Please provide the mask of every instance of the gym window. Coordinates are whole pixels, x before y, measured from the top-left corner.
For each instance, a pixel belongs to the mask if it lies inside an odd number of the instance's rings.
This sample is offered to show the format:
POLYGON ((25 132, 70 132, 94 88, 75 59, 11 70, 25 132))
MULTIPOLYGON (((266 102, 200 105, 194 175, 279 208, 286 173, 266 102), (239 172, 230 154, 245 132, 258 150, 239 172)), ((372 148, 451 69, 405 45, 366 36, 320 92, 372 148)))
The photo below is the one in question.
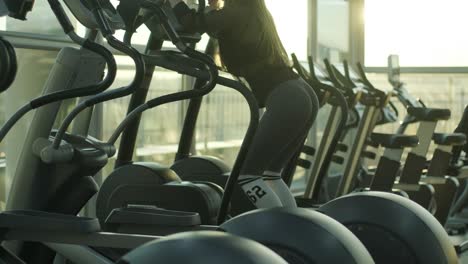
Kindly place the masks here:
POLYGON ((468 23, 466 12, 468 8, 468 2, 461 0, 435 0, 431 1, 423 0, 365 0, 365 30, 366 34, 365 45, 366 65, 371 67, 386 66, 387 62, 386 58, 390 54, 399 54, 401 65, 407 67, 468 67, 468 54, 466 50, 468 43, 468 35, 463 30, 468 23))

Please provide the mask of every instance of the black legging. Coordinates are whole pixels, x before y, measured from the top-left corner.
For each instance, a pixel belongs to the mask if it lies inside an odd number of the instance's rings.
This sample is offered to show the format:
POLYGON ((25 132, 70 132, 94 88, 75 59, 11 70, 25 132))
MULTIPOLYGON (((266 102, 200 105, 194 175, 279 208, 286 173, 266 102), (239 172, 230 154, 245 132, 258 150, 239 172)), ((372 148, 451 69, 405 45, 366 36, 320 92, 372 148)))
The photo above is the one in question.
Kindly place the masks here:
POLYGON ((286 165, 303 142, 317 115, 319 104, 317 97, 310 86, 303 79, 298 79, 285 82, 277 86, 269 95, 266 102, 266 111, 262 118, 242 170, 242 175, 263 175, 264 171, 280 172, 286 165))

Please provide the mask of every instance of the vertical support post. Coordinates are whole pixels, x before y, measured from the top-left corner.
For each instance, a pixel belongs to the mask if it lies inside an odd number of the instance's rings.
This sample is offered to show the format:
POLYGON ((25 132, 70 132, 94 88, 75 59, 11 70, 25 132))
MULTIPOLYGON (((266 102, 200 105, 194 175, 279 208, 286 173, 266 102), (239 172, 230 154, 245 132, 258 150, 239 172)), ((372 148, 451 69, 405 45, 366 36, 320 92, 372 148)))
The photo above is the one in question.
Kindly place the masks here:
POLYGON ((350 28, 349 29, 350 34, 349 35, 349 56, 348 61, 353 65, 359 62, 365 64, 365 25, 364 20, 365 4, 365 0, 354 0, 349 2, 349 13, 350 11, 349 20, 350 18, 349 24, 350 28))

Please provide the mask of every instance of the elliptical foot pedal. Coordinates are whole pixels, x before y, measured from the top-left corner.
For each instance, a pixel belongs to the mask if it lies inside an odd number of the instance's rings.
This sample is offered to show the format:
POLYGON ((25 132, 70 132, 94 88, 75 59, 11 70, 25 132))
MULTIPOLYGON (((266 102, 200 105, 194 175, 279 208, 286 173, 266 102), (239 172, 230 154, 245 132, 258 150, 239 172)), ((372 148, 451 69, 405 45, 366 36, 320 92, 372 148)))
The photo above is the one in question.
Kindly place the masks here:
POLYGON ((106 220, 106 224, 129 224, 152 225, 181 226, 185 226, 187 227, 200 225, 201 223, 200 214, 193 212, 186 212, 170 210, 145 205, 139 206, 132 205, 124 208, 113 209, 106 220))
POLYGON ((151 206, 139 205, 113 209, 105 221, 106 230, 122 233, 146 234, 162 236, 174 233, 192 230, 200 226, 202 222, 199 214, 195 212, 188 212, 169 210, 164 209, 151 206))
POLYGON ((101 228, 98 219, 94 218, 81 217, 70 215, 51 213, 41 211, 27 210, 14 210, 10 211, 7 211, 0 213, 0 228, 10 230, 8 229, 25 230, 38 230, 58 232, 69 232, 72 230, 78 233, 92 233, 101 231, 101 228))

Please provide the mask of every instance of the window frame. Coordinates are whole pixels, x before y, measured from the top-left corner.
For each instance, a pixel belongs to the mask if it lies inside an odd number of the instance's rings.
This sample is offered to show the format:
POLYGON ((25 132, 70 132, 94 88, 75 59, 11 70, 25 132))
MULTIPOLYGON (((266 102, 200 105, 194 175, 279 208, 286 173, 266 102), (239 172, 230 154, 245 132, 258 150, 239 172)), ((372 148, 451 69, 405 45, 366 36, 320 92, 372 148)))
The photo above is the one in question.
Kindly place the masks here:
MULTIPOLYGON (((424 67, 401 67, 400 70, 401 73, 405 74, 467 74, 468 72, 468 67, 430 67, 426 66, 424 67)), ((371 73, 386 73, 388 72, 388 68, 386 67, 365 67, 366 72, 371 73)))

